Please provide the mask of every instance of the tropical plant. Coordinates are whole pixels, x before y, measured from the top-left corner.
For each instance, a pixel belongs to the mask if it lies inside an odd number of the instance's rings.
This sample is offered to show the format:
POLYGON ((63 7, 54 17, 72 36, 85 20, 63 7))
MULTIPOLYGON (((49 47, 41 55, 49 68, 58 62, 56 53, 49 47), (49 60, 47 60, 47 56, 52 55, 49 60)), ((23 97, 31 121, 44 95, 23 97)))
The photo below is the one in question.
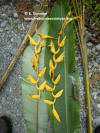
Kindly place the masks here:
POLYGON ((45 20, 38 30, 37 25, 36 26, 36 33, 32 37, 28 34, 30 41, 31 45, 29 45, 25 51, 23 56, 22 77, 22 94, 23 98, 24 116, 26 122, 27 128, 29 133, 46 133, 49 121, 51 122, 52 132, 55 133, 75 133, 73 132, 80 133, 80 113, 79 90, 79 76, 78 72, 73 72, 75 65, 75 38, 73 30, 73 24, 71 21, 80 17, 74 17, 72 18, 70 10, 68 3, 64 0, 60 1, 60 0, 55 3, 50 15, 49 14, 49 18, 66 18, 64 22, 56 20, 54 21, 47 21, 45 20))

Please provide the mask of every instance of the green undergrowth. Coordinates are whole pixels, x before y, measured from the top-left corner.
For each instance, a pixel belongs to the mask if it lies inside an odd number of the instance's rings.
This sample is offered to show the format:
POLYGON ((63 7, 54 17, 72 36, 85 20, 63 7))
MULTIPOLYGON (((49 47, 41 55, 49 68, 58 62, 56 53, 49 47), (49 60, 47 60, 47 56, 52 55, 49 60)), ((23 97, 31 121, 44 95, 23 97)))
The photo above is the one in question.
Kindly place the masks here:
POLYGON ((88 14, 89 19, 91 16, 91 24, 94 26, 95 30, 100 30, 100 1, 94 1, 96 0, 91 1, 93 0, 89 1, 87 0, 85 3, 86 10, 86 14, 88 14))

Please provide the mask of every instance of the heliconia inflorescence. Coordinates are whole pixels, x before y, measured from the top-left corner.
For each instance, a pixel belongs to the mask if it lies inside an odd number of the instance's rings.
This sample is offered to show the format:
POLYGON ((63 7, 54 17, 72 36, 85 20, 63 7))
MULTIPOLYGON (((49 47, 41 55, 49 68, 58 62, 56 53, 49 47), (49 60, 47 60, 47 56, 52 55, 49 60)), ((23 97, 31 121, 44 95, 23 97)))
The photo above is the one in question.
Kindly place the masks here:
POLYGON ((60 53, 61 48, 63 48, 65 44, 65 41, 67 37, 65 35, 61 41, 60 40, 60 39, 65 28, 68 23, 73 20, 78 18, 80 17, 76 17, 69 19, 69 18, 71 14, 71 12, 68 12, 68 15, 67 15, 65 20, 59 33, 58 32, 58 36, 57 38, 47 35, 39 33, 37 29, 37 24, 36 27, 36 33, 38 37, 38 41, 37 42, 28 34, 27 34, 29 38, 30 42, 35 48, 34 48, 35 50, 34 51, 32 61, 31 59, 32 66, 36 73, 37 79, 36 79, 29 74, 28 77, 29 81, 36 86, 37 92, 37 94, 31 94, 27 97, 35 99, 40 99, 41 91, 44 90, 51 92, 53 99, 52 101, 48 99, 43 100, 45 103, 52 106, 52 112, 54 116, 58 122, 61 122, 61 120, 55 108, 55 103, 57 98, 61 97, 63 92, 63 89, 59 90, 55 95, 54 92, 56 88, 57 90, 56 85, 59 84, 61 77, 60 72, 57 76, 57 77, 54 76, 56 68, 57 68, 58 63, 62 62, 63 61, 65 52, 64 51, 58 56, 56 55, 60 53), (42 51, 42 49, 44 45, 45 41, 43 39, 41 42, 41 38, 44 39, 48 38, 49 40, 50 38, 50 51, 52 54, 52 59, 49 60, 49 72, 50 78, 52 82, 52 88, 50 85, 49 86, 45 80, 41 85, 39 85, 40 77, 41 79, 44 75, 46 71, 46 67, 44 67, 39 73, 39 56, 42 51), (57 40, 57 50, 56 50, 53 40, 57 40))

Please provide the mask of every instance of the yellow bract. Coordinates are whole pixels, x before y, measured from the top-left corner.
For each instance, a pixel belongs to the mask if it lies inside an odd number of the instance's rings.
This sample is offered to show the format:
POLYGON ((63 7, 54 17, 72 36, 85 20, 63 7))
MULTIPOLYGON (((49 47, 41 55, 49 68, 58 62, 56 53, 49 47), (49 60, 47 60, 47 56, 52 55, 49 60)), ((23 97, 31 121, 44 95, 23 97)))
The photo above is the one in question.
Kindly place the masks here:
POLYGON ((39 81, 35 80, 29 73, 28 78, 32 84, 37 84, 37 82, 39 81))
POLYGON ((55 80, 56 81, 53 80, 54 85, 58 84, 59 81, 61 76, 60 77, 60 73, 55 80))
POLYGON ((54 102, 49 100, 43 100, 44 102, 51 105, 52 104, 54 104, 54 102))
POLYGON ((72 21, 76 19, 79 19, 80 17, 81 16, 72 17, 74 18, 69 18, 71 15, 71 11, 69 11, 64 22, 60 31, 59 34, 61 36, 67 24, 72 21))
POLYGON ((69 18, 71 14, 71 11, 69 11, 63 24, 61 29, 59 33, 59 35, 63 35, 62 34, 66 26, 70 21, 69 18))
POLYGON ((49 64, 49 68, 50 68, 49 72, 51 79, 54 75, 54 70, 56 69, 57 65, 57 63, 54 67, 53 64, 52 60, 50 60, 49 64))
POLYGON ((52 109, 53 114, 59 123, 60 122, 61 122, 60 118, 55 108, 53 106, 53 111, 52 109))
POLYGON ((37 55, 41 53, 42 48, 44 45, 44 39, 39 46, 38 49, 35 47, 35 52, 37 55))
POLYGON ((40 45, 43 47, 45 42, 43 39, 40 45))
POLYGON ((56 50, 55 49, 53 41, 51 39, 50 45, 52 54, 53 52, 54 54, 56 50))
POLYGON ((45 88, 46 88, 47 91, 53 91, 53 88, 46 84, 45 88))
POLYGON ((34 61, 34 59, 31 60, 32 64, 32 68, 33 67, 36 72, 38 68, 38 67, 34 61))
POLYGON ((51 40, 50 44, 51 50, 51 52, 55 55, 58 53, 60 49, 59 49, 56 51, 53 41, 51 40))
POLYGON ((52 60, 50 60, 49 65, 50 69, 54 70, 52 69, 54 69, 52 60))
POLYGON ((54 58, 55 63, 58 63, 62 61, 64 57, 64 52, 56 59, 54 58))
POLYGON ((56 95, 53 96, 56 98, 57 98, 61 96, 63 92, 63 89, 59 91, 59 93, 58 91, 56 95))
MULTIPOLYGON (((39 41, 38 42, 35 42, 35 40, 28 33, 27 34, 30 40, 30 43, 35 46, 37 46, 39 44, 39 41)), ((39 40, 40 40, 40 39, 39 40)))
POLYGON ((46 85, 46 81, 45 81, 36 89, 40 90, 44 90, 44 89, 46 85))
POLYGON ((35 52, 37 55, 41 53, 42 47, 43 46, 39 45, 38 50, 35 46, 35 52))
POLYGON ((40 95, 36 95, 32 94, 34 95, 30 95, 27 97, 35 99, 40 99, 40 95))
POLYGON ((42 71, 38 74, 38 77, 42 77, 45 73, 46 69, 46 67, 44 67, 42 71))
POLYGON ((50 36, 43 34, 42 34, 38 32, 37 34, 42 38, 46 38, 53 39, 57 39, 57 38, 50 36))
POLYGON ((63 39, 58 45, 59 47, 63 47, 66 39, 66 37, 65 35, 63 39))
POLYGON ((71 14, 71 11, 69 11, 66 18, 69 18, 71 14))
POLYGON ((53 78, 54 76, 54 70, 52 69, 50 69, 49 72, 50 77, 53 78))
POLYGON ((39 60, 37 55, 34 53, 33 52, 33 57, 36 63, 38 63, 39 60))

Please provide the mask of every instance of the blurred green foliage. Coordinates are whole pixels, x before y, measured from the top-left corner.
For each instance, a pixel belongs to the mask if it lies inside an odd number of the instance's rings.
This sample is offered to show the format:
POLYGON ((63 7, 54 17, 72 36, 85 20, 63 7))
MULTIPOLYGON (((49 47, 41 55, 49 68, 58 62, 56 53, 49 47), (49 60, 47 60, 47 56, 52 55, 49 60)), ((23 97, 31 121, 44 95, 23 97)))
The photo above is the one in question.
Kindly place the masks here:
POLYGON ((91 1, 88 0, 85 1, 86 9, 86 13, 90 15, 88 16, 91 17, 92 15, 92 20, 91 21, 95 28, 99 30, 100 30, 100 1, 96 0, 92 0, 94 1, 90 0, 91 1))
POLYGON ((34 0, 30 0, 30 1, 33 5, 34 1, 34 0))

